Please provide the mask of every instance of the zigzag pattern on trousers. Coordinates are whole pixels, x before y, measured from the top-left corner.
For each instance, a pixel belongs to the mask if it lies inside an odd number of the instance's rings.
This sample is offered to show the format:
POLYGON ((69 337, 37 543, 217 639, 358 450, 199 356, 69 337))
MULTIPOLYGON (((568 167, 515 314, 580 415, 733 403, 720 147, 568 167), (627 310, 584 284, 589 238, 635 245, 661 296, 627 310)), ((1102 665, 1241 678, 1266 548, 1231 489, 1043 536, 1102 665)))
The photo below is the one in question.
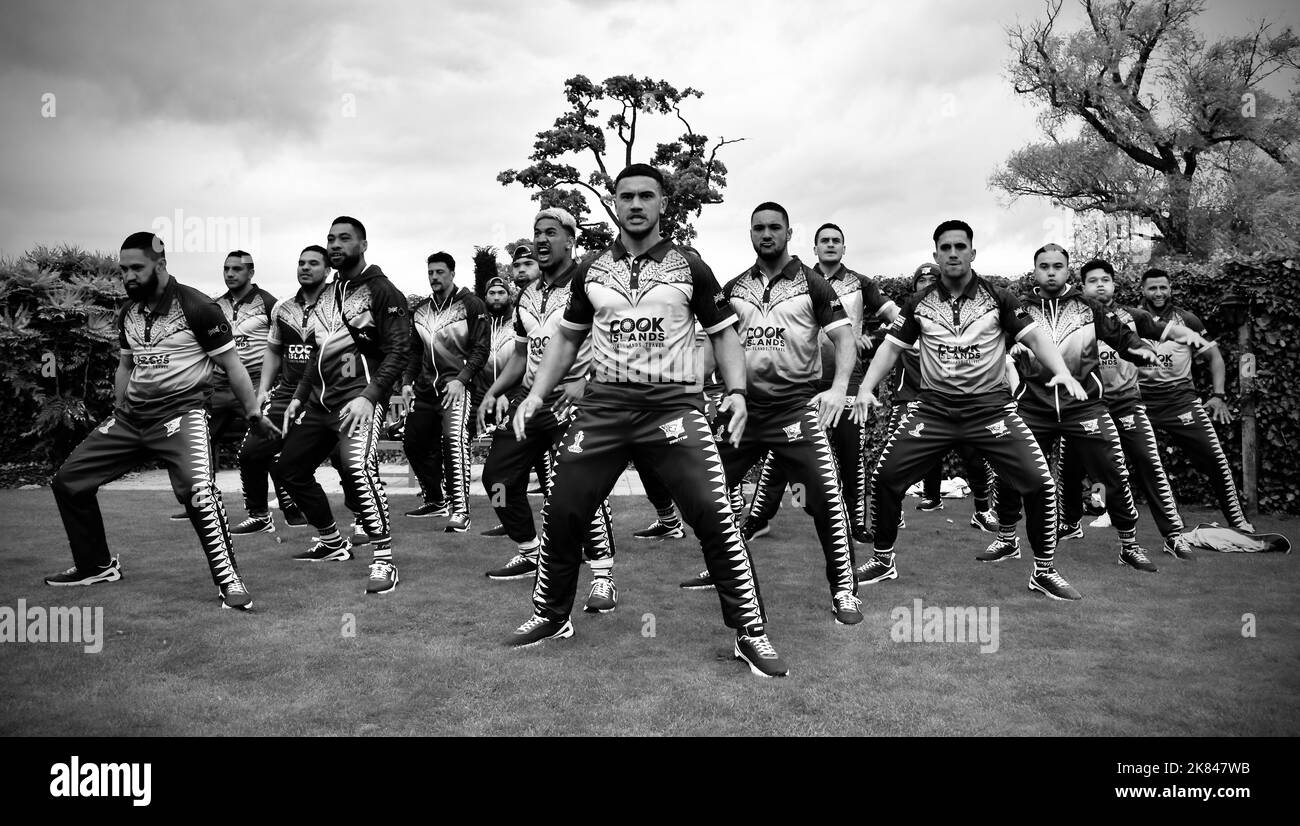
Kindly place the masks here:
POLYGON ((877 527, 878 519, 878 502, 879 470, 886 460, 895 443, 897 436, 911 419, 913 409, 910 404, 892 406, 888 428, 888 435, 876 459, 871 476, 871 503, 870 512, 873 528, 877 527))
MULTIPOLYGON (((1155 501, 1149 501, 1148 506, 1158 522, 1162 522, 1168 533, 1182 532, 1184 528, 1176 499, 1161 460, 1159 448, 1154 429, 1146 412, 1145 405, 1137 405, 1134 415, 1134 422, 1139 435, 1137 452, 1128 458, 1135 463, 1143 463, 1154 480, 1156 495, 1155 501)), ((1148 500, 1152 498, 1148 493, 1148 500)))
POLYGON ((818 474, 822 487, 822 493, 829 507, 831 518, 831 548, 824 547, 823 551, 831 562, 836 573, 835 594, 843 591, 856 592, 856 582, 853 572, 853 552, 850 540, 850 526, 842 495, 836 458, 828 433, 818 426, 818 411, 810 409, 803 414, 806 422, 805 432, 814 434, 813 439, 819 458, 818 474))
POLYGON ((388 501, 378 473, 377 446, 383 426, 383 416, 376 414, 371 416, 370 426, 362 437, 356 439, 340 434, 345 483, 353 485, 356 490, 356 498, 362 509, 360 517, 367 534, 374 540, 384 540, 390 537, 390 523, 388 501))
POLYGON ((1110 459, 1122 481, 1119 502, 1123 512, 1118 514, 1112 512, 1111 517, 1116 527, 1122 529, 1123 524, 1136 524, 1138 516, 1132 492, 1130 478, 1118 429, 1110 413, 1103 413, 1099 418, 1103 432, 1108 442, 1110 459))
POLYGON ((740 627, 745 627, 763 622, 763 614, 749 552, 737 524, 738 511, 733 510, 731 494, 727 487, 725 469, 708 422, 703 415, 693 411, 687 418, 690 426, 695 427, 703 442, 706 459, 706 473, 713 492, 719 518, 723 524, 723 551, 732 576, 739 582, 736 591, 740 627))
POLYGON ((1028 496, 1022 498, 1026 514, 1027 530, 1033 549, 1035 559, 1039 561, 1051 561, 1054 557, 1057 540, 1057 513, 1055 505, 1057 501, 1056 485, 1046 459, 1032 431, 1016 412, 1007 412, 1006 420, 1027 444, 1032 453, 1036 466, 1025 469, 1030 472, 1037 470, 1045 486, 1040 526, 1041 534, 1035 542, 1035 532, 1029 530, 1030 509, 1027 502, 1028 496))
POLYGON ((207 412, 201 409, 186 412, 184 430, 189 439, 190 468, 193 485, 189 511, 215 583, 219 586, 225 586, 234 580, 238 573, 237 564, 233 551, 222 499, 213 477, 207 412))
POLYGON ((1194 403, 1193 410, 1197 422, 1205 434, 1208 442, 1212 449, 1217 467, 1213 469, 1205 469, 1218 497, 1221 511, 1234 529, 1243 530, 1249 524, 1240 503, 1231 468, 1208 415, 1199 401, 1194 403))
POLYGON ((451 510, 455 513, 469 513, 470 462, 469 435, 469 407, 466 393, 462 393, 449 410, 442 411, 446 419, 448 432, 442 436, 442 448, 445 461, 449 466, 445 474, 444 491, 451 505, 451 510))

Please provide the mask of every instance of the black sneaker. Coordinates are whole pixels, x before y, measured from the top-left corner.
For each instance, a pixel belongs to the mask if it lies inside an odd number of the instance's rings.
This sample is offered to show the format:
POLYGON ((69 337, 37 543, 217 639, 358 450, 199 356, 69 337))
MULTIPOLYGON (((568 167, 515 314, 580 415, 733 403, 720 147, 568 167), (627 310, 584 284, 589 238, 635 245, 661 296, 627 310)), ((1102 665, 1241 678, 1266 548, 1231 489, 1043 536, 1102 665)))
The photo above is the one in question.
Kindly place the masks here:
POLYGON ((307 551, 294 555, 293 559, 297 561, 346 561, 353 558, 351 551, 351 543, 343 539, 337 546, 331 546, 316 537, 314 544, 307 551))
POLYGON ((976 560, 983 562, 998 562, 1010 559, 1020 559, 1020 552, 1019 537, 1015 536, 1009 542, 999 538, 994 540, 983 553, 975 555, 976 560))
POLYGON ((716 586, 709 572, 705 569, 693 577, 680 583, 679 587, 683 589, 711 589, 716 586))
POLYGON ((396 587, 399 581, 398 568, 389 559, 375 559, 370 565, 366 593, 384 595, 392 592, 396 587))
POLYGON ((310 523, 300 509, 296 508, 282 509, 282 516, 287 526, 294 527, 309 527, 310 523))
POLYGON ((854 625, 863 622, 863 616, 860 609, 861 605, 861 600, 848 591, 843 591, 836 594, 833 598, 833 611, 836 623, 842 625, 854 625))
POLYGON ((943 509, 943 502, 938 498, 922 497, 916 507, 916 510, 928 512, 943 509))
POLYGON ((181 512, 170 515, 169 518, 170 521, 189 521, 189 517, 187 511, 181 511, 181 512))
POLYGON ((1131 546, 1122 546, 1118 558, 1118 564, 1125 565, 1144 572, 1157 572, 1157 567, 1148 558, 1141 547, 1135 545, 1131 546))
POLYGON ((684 537, 684 531, 680 522, 674 526, 669 526, 658 519, 646 528, 633 534, 635 539, 648 540, 680 539, 684 537))
POLYGON ((253 604, 251 594, 248 590, 239 576, 235 575, 233 580, 228 584, 221 586, 222 605, 223 609, 251 610, 253 604))
POLYGON ((263 516, 255 516, 251 515, 238 524, 230 528, 230 534, 235 535, 249 535, 261 532, 275 533, 274 519, 268 514, 263 516))
POLYGON ((1164 552, 1184 561, 1192 561, 1194 558, 1191 552, 1191 547, 1184 534, 1179 533, 1166 537, 1163 548, 1164 552))
POLYGON ((114 557, 108 565, 93 573, 81 573, 75 565, 64 571, 44 578, 45 585, 60 587, 71 586, 87 586, 102 582, 119 581, 122 577, 121 568, 117 557, 114 557))
POLYGON ((860 544, 870 544, 874 542, 874 534, 868 527, 860 526, 852 530, 853 539, 860 544))
POLYGON ((416 518, 439 517, 445 517, 450 515, 450 508, 447 502, 443 502, 425 503, 411 511, 404 513, 408 517, 416 518))
POLYGON ((614 611, 617 606, 617 588, 611 576, 595 576, 592 581, 590 593, 583 610, 588 613, 608 613, 614 611))
POLYGON ((886 561, 878 556, 874 555, 861 565, 854 569, 854 576, 859 584, 869 584, 894 579, 898 576, 895 563, 892 559, 886 561))
POLYGON ((1058 534, 1057 536, 1058 542, 1068 539, 1084 537, 1084 532, 1080 523, 1072 523, 1061 522, 1058 526, 1058 534))
POLYGON ((507 531, 503 524, 499 524, 494 527, 481 532, 480 533, 481 536, 492 537, 499 537, 507 535, 507 531))
POLYGON ((453 513, 444 528, 444 532, 450 532, 463 533, 469 531, 471 524, 470 515, 467 513, 453 513))
POLYGON ((501 581, 518 579, 533 576, 537 569, 536 561, 521 554, 516 554, 502 567, 488 571, 485 575, 491 579, 501 581))
POLYGON ((746 662, 754 675, 768 678, 788 676, 789 670, 772 645, 762 626, 757 626, 737 633, 733 651, 736 659, 746 662))
POLYGON ((987 533, 991 533, 996 534, 1000 528, 999 523, 995 513, 991 510, 977 511, 971 515, 970 525, 987 533))
POLYGON ((1082 600, 1081 594, 1074 588, 1052 567, 1040 570, 1036 567, 1028 586, 1029 590, 1042 593, 1052 599, 1065 601, 1082 600))
POLYGON ((559 639, 573 637, 574 629, 571 621, 567 619, 562 622, 558 622, 535 615, 517 629, 513 633, 506 641, 506 645, 515 649, 530 647, 551 639, 559 639))

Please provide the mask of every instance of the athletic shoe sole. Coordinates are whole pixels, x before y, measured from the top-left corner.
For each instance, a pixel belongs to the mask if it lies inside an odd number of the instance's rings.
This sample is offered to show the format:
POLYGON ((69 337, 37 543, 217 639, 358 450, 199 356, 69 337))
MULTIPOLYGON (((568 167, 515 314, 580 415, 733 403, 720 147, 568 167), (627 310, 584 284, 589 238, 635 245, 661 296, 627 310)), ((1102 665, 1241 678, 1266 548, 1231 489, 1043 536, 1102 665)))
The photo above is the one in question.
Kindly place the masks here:
POLYGON ((114 568, 108 570, 81 580, 64 582, 52 582, 46 579, 45 584, 51 587, 89 586, 103 582, 112 582, 122 580, 122 574, 120 568, 114 568))
POLYGON ((232 536, 249 536, 261 533, 268 533, 273 534, 277 531, 274 523, 268 523, 266 526, 255 529, 257 530, 243 531, 238 531, 233 528, 230 532, 232 536))
POLYGON ((679 539, 684 538, 684 531, 680 528, 662 534, 652 535, 644 535, 639 532, 633 535, 634 539, 646 541, 660 541, 668 539, 679 539))
POLYGON ((551 640, 572 638, 574 635, 574 629, 571 621, 566 621, 565 625, 560 628, 556 633, 527 643, 508 645, 512 650, 519 650, 534 647, 551 640))
POLYGON ((711 583, 689 584, 682 583, 679 587, 684 590, 715 590, 715 584, 711 583))
POLYGON ((855 571, 854 575, 856 580, 859 584, 870 584, 888 580, 897 579, 898 576, 896 567, 892 567, 887 571, 869 579, 858 578, 859 574, 855 571))
POLYGON ((232 606, 226 603, 223 598, 221 607, 225 610, 229 610, 248 611, 252 609, 253 605, 251 601, 245 605, 239 606, 232 606))
POLYGON ((294 561, 305 562, 349 561, 353 558, 353 554, 348 549, 341 549, 321 558, 308 558, 294 557, 294 561))
POLYGON ((1159 569, 1153 565, 1151 568, 1144 568, 1134 563, 1127 560, 1122 556, 1121 556, 1117 558, 1117 565, 1131 568, 1135 570, 1147 573, 1156 573, 1159 569))
POLYGON ((1045 587, 1040 585, 1031 579, 1028 588, 1031 592, 1041 593, 1051 599, 1059 601, 1078 601, 1083 598, 1072 599, 1068 597, 1054 594, 1045 587))

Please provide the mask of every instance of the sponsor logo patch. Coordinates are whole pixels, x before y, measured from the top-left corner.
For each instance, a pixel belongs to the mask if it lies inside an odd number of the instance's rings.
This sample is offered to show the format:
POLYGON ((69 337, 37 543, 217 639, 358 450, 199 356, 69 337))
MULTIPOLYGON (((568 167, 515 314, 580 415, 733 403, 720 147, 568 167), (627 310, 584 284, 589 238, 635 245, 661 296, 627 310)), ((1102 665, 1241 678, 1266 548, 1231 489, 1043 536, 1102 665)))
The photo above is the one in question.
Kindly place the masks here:
POLYGON ((583 452, 581 444, 585 436, 585 432, 580 430, 576 434, 572 444, 567 447, 569 452, 577 454, 583 452))
POLYGON ((1185 425, 1190 425, 1194 423, 1194 414, 1192 411, 1189 411, 1178 414, 1178 418, 1179 422, 1185 425))
POLYGON ((103 424, 96 428, 100 433, 105 434, 115 425, 115 417, 109 417, 103 424))
POLYGON ((1004 421, 1000 420, 986 427, 995 438, 1000 438, 1008 435, 1010 431, 1007 425, 1004 421))
POLYGON ((686 437, 683 418, 676 419, 658 426, 664 433, 670 444, 674 444, 685 439, 686 437))
POLYGON ((789 442, 793 442, 800 438, 801 434, 801 422, 796 422, 782 428, 789 442))
POLYGON ((181 418, 179 416, 165 423, 165 436, 170 437, 174 435, 179 430, 181 423, 181 418))
POLYGON ((916 437, 920 437, 925 427, 925 423, 920 421, 912 431, 908 431, 911 436, 916 437))
POLYGON ((1100 432, 1100 425, 1098 419, 1093 419, 1091 420, 1086 420, 1081 422, 1081 425, 1085 433, 1096 434, 1100 432))
POLYGON ((1119 419, 1121 426, 1126 430, 1132 430, 1136 428, 1135 414, 1121 415, 1119 419))

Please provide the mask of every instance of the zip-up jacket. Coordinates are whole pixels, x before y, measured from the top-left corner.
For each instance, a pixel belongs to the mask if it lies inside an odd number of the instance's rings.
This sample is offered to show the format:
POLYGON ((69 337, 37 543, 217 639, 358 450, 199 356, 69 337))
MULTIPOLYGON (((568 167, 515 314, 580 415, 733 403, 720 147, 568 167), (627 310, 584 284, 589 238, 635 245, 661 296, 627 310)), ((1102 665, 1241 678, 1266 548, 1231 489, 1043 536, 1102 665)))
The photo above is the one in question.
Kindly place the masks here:
POLYGON ((379 266, 370 265, 356 278, 345 280, 336 275, 324 288, 309 321, 308 338, 314 349, 311 362, 295 392, 295 398, 335 412, 360 395, 376 405, 385 404, 408 361, 410 328, 407 297, 387 279, 379 266))
POLYGON ((494 383, 515 349, 514 312, 513 302, 507 302, 499 313, 495 313, 489 308, 485 316, 488 330, 488 357, 476 380, 475 394, 480 398, 494 383))
POLYGON ((440 305, 432 296, 421 300, 412 310, 409 358, 403 374, 402 385, 412 385, 417 398, 427 401, 439 400, 449 380, 458 379, 468 391, 487 359, 490 344, 488 326, 485 321, 486 307, 482 300, 468 289, 462 288, 440 305))
POLYGON ((1044 296, 1037 287, 1022 297, 1022 304, 1033 321, 1057 346, 1071 375, 1080 382, 1087 394, 1085 401, 1079 401, 1058 387, 1046 385, 1053 375, 1031 351, 1017 355, 1016 366, 1022 380, 1017 396, 1020 407, 1064 421, 1096 414, 1098 406, 1104 404, 1105 391, 1098 369, 1099 364, 1098 341, 1107 343, 1126 361, 1136 360, 1127 350, 1146 346, 1140 337, 1121 322, 1115 312, 1084 296, 1070 284, 1059 295, 1051 298, 1044 296))

